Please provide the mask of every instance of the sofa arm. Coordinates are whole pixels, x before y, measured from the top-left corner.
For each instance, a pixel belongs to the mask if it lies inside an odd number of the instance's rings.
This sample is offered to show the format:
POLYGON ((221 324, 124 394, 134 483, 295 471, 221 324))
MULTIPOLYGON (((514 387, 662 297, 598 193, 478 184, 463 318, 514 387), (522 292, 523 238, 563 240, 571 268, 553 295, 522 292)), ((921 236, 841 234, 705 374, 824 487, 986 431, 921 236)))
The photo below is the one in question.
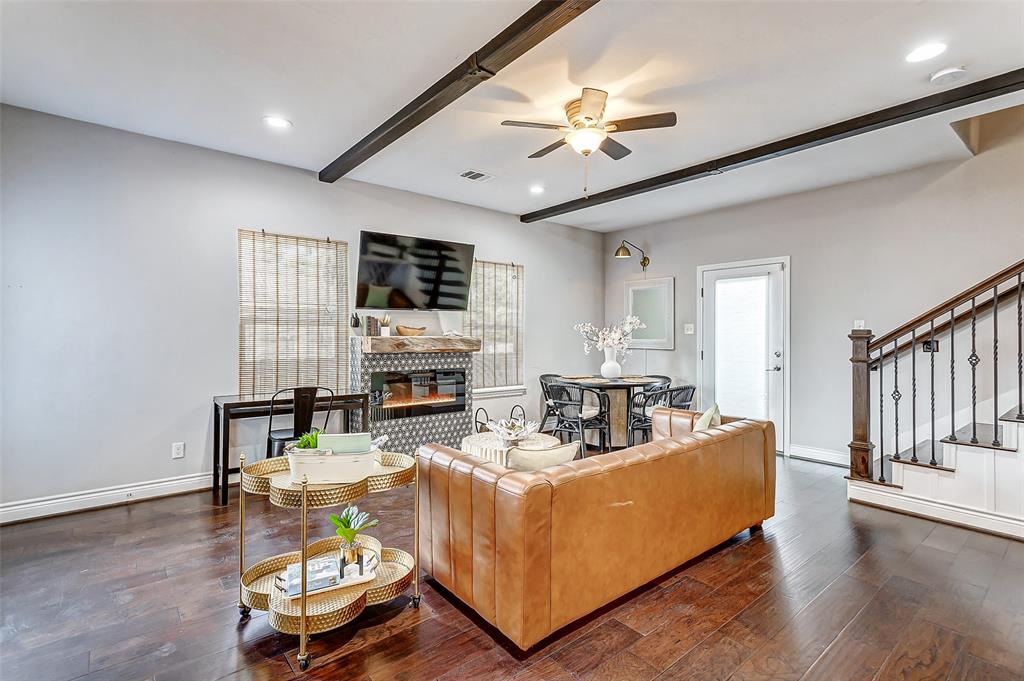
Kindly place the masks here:
POLYGON ((419 542, 420 568, 474 609, 524 650, 550 632, 550 586, 551 486, 545 478, 534 473, 514 472, 503 467, 440 445, 428 444, 417 451, 419 514, 419 542))

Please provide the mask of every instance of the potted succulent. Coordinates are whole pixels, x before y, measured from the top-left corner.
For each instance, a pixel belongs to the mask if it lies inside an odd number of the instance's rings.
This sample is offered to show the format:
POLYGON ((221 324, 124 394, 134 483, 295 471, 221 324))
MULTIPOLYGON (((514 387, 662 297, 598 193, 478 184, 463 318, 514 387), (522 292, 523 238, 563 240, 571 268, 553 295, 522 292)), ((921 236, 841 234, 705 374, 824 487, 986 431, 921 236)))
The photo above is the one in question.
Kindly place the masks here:
POLYGON ((318 436, 321 431, 317 429, 315 429, 302 435, 295 445, 295 449, 309 453, 318 451, 318 436))
POLYGON ((379 525, 379 519, 371 519, 368 513, 359 511, 358 507, 350 504, 340 515, 330 514, 329 519, 336 529, 336 534, 343 539, 339 551, 341 565, 356 563, 362 564, 361 558, 362 552, 362 546, 356 539, 357 535, 365 530, 379 525))

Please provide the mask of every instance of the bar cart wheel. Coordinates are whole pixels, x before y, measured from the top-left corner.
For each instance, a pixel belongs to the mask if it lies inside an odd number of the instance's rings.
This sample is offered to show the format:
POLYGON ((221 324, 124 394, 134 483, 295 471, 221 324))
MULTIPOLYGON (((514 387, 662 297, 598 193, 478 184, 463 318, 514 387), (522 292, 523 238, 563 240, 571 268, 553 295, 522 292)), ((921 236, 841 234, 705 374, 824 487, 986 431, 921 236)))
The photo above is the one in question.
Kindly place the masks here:
POLYGON ((305 671, 309 668, 310 662, 310 654, 302 655, 297 657, 299 668, 301 671, 305 671))

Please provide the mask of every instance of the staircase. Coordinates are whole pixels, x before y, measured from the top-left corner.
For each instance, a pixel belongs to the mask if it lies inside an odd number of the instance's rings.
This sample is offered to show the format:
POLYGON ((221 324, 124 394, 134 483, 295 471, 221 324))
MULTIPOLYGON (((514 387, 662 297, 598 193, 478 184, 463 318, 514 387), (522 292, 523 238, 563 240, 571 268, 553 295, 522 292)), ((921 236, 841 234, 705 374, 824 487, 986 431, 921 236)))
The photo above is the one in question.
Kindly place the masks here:
POLYGON ((849 336, 852 343, 852 431, 848 499, 1008 536, 1024 539, 1024 349, 1022 345, 1022 310, 1024 263, 1023 259, 876 339, 870 330, 853 330, 849 336))

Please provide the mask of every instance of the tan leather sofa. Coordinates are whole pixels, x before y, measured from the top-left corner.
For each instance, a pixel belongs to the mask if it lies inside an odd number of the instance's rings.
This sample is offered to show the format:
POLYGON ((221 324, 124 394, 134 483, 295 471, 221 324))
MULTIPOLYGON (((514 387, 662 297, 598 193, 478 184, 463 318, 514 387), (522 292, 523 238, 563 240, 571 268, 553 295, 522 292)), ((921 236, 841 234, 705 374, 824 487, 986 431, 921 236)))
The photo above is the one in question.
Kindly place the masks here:
POLYGON ((524 650, 563 627, 775 514, 775 439, 773 423, 725 418, 722 426, 692 434, 696 412, 658 408, 653 415, 653 441, 613 453, 598 455, 536 472, 516 472, 439 445, 426 445, 418 450, 420 514, 419 546, 421 568, 524 650))

